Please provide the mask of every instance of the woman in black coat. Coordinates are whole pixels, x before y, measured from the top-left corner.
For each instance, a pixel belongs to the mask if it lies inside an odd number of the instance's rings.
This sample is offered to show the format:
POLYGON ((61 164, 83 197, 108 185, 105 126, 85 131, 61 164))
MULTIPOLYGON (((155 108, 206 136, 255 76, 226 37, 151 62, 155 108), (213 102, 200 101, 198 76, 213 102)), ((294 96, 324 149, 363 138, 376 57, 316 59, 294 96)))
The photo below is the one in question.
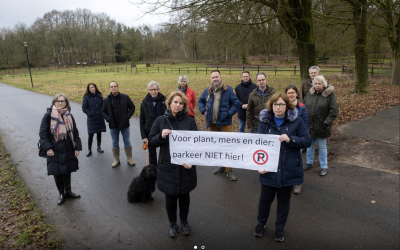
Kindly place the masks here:
POLYGON ((157 118, 152 127, 150 132, 149 139, 150 143, 157 147, 160 147, 159 158, 157 168, 157 186, 160 191, 165 193, 166 201, 166 209, 170 223, 169 228, 169 233, 170 237, 177 237, 177 203, 179 198, 179 203, 180 219, 182 227, 182 234, 186 235, 190 234, 190 228, 187 219, 189 211, 190 199, 189 193, 196 187, 197 183, 196 167, 191 165, 184 164, 180 165, 172 164, 171 161, 169 147, 169 134, 174 130, 181 130, 198 131, 195 120, 188 116, 188 100, 185 95, 181 91, 177 91, 170 94, 166 102, 167 108, 164 115, 157 118))
POLYGON ((82 108, 83 112, 87 115, 88 141, 88 151, 86 155, 88 158, 92 153, 92 145, 94 134, 97 134, 97 150, 100 154, 104 152, 101 148, 101 132, 106 132, 106 128, 105 124, 104 119, 101 113, 101 109, 103 104, 103 99, 102 94, 94 83, 89 83, 83 98, 82 104, 82 108))
POLYGON ((149 158, 149 163, 152 165, 157 166, 157 162, 156 147, 149 143, 148 139, 150 131, 157 117, 162 116, 166 109, 165 100, 166 102, 166 97, 159 92, 160 87, 158 82, 152 81, 148 85, 148 90, 149 92, 143 100, 140 107, 140 130, 143 143, 148 144, 149 158))
POLYGON ((309 147, 311 143, 311 138, 303 121, 298 115, 298 111, 295 107, 294 103, 290 101, 286 94, 280 93, 276 93, 271 98, 267 104, 267 109, 262 110, 259 117, 260 121, 258 129, 258 134, 264 134, 279 135, 279 140, 281 143, 278 167, 277 172, 268 172, 264 170, 259 170, 260 175, 261 191, 257 219, 257 226, 255 227, 254 236, 261 237, 269 216, 271 204, 277 195, 277 207, 275 241, 284 241, 284 228, 289 214, 291 193, 294 185, 300 185, 303 181, 303 171, 301 154, 300 149, 309 147))
POLYGON ((80 198, 80 196, 71 191, 71 172, 76 172, 79 168, 79 163, 77 158, 82 148, 81 141, 77 127, 74 119, 70 112, 71 108, 67 97, 63 94, 57 94, 53 99, 51 108, 48 109, 42 120, 39 133, 40 139, 40 143, 45 151, 47 152, 47 165, 48 175, 54 175, 55 182, 60 195, 58 202, 58 205, 62 205, 66 198, 80 198))

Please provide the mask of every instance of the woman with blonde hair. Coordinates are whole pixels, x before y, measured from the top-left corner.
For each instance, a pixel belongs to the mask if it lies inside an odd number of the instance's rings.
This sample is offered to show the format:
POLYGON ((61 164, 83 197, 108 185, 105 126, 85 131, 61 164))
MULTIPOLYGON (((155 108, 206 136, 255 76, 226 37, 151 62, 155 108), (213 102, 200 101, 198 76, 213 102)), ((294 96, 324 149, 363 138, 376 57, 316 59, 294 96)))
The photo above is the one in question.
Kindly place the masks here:
POLYGON ((169 220, 169 237, 177 237, 177 204, 179 199, 179 215, 181 223, 182 234, 187 235, 191 234, 187 219, 189 211, 190 199, 189 193, 197 186, 197 180, 196 167, 191 165, 184 164, 180 165, 172 164, 171 161, 169 146, 169 134, 174 130, 179 130, 198 131, 195 120, 188 116, 188 101, 185 95, 180 91, 176 91, 171 93, 166 102, 166 109, 164 115, 157 118, 151 129, 149 137, 149 143, 160 148, 157 169, 157 186, 160 191, 165 193, 166 203, 166 209, 169 220))

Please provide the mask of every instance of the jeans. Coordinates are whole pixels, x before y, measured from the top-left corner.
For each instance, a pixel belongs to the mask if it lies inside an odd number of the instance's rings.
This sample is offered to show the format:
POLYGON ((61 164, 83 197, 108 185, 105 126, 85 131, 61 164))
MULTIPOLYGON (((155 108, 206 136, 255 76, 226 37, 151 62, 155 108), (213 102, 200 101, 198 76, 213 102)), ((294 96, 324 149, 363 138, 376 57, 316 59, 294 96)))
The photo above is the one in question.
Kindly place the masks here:
POLYGON ((267 186, 261 183, 261 191, 257 219, 259 225, 264 226, 266 225, 269 215, 272 202, 273 202, 276 194, 277 198, 277 204, 276 219, 275 228, 283 230, 287 221, 288 216, 290 208, 291 193, 293 188, 292 186, 278 188, 274 187, 267 186))
POLYGON ((126 127, 128 128, 120 129, 118 128, 114 129, 110 129, 110 132, 112 140, 112 149, 116 149, 119 148, 119 133, 120 131, 124 142, 124 147, 131 147, 130 138, 130 127, 126 127))
MULTIPOLYGON (((240 133, 244 133, 245 131, 246 120, 239 119, 239 131, 240 133)), ((254 132, 252 127, 251 129, 251 133, 252 133, 254 132)))
POLYGON ((308 148, 307 149, 306 157, 307 159, 307 164, 312 164, 314 159, 315 143, 317 142, 319 153, 319 160, 321 169, 326 169, 328 168, 327 153, 327 148, 326 143, 327 139, 322 139, 312 138, 312 142, 310 147, 308 148))

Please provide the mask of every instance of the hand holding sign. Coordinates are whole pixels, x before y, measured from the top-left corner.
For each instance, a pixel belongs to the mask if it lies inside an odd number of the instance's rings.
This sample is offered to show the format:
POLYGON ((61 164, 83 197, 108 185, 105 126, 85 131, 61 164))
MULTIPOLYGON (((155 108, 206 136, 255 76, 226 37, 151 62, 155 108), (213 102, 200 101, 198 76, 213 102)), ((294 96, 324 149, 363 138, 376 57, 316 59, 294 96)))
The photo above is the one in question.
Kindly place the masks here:
POLYGON ((287 136, 289 135, 283 134, 280 136, 279 137, 279 141, 282 142, 284 141, 288 143, 290 142, 290 138, 287 136))
POLYGON ((164 138, 164 140, 167 136, 169 134, 173 131, 169 129, 163 129, 162 132, 162 138, 164 138))

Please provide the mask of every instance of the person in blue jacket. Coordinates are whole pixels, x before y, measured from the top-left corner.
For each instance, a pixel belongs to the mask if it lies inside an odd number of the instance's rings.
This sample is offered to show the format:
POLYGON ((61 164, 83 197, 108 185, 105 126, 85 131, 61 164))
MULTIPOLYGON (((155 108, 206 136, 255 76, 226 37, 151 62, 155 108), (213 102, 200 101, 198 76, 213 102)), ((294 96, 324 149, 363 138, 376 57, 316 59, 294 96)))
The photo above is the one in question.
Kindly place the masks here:
POLYGON ((104 119, 102 115, 101 110, 103 103, 103 99, 102 94, 94 83, 89 83, 87 86, 86 91, 83 97, 82 106, 82 110, 87 116, 88 141, 88 151, 86 155, 88 157, 92 155, 92 145, 94 134, 97 134, 97 150, 100 154, 104 152, 101 148, 101 133, 106 131, 106 127, 104 119))
POLYGON ((271 98, 267 104, 265 109, 260 112, 260 121, 258 129, 258 134, 266 134, 279 135, 279 140, 281 143, 279 158, 279 162, 277 172, 268 172, 262 169, 259 170, 260 175, 261 191, 257 219, 257 225, 253 234, 258 237, 262 236, 266 224, 269 216, 271 205, 276 195, 277 197, 277 206, 275 241, 279 242, 284 240, 284 228, 289 214, 291 194, 294 185, 300 185, 303 181, 303 171, 301 154, 300 149, 309 147, 311 144, 311 138, 303 121, 299 119, 298 112, 294 105, 284 93, 276 93, 271 98))
MULTIPOLYGON (((298 110, 298 115, 303 121, 307 128, 308 126, 308 116, 307 111, 304 104, 299 101, 300 96, 297 87, 293 85, 288 85, 285 89, 285 93, 286 93, 290 101, 291 102, 296 105, 296 109, 298 110)), ((294 188, 293 193, 297 195, 301 193, 302 186, 300 185, 295 185, 294 188)), ((299 150, 302 152, 302 149, 299 150)))
MULTIPOLYGON (((233 90, 230 86, 225 85, 222 81, 221 75, 218 70, 213 70, 211 73, 211 85, 204 90, 198 101, 199 110, 206 118, 206 125, 209 131, 226 132, 232 132, 232 118, 238 111, 240 106, 240 102, 233 90)), ((212 173, 217 174, 227 171, 227 176, 233 181, 236 181, 236 177, 233 173, 232 168, 219 167, 212 173)))

